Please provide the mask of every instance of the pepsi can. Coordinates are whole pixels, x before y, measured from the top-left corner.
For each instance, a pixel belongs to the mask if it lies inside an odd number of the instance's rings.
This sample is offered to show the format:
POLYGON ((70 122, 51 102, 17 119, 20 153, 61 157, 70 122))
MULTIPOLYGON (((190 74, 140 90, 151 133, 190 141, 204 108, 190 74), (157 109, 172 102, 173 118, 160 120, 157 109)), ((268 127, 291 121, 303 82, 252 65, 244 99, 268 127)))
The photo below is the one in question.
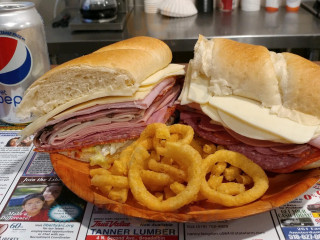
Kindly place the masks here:
POLYGON ((0 2, 0 120, 7 123, 16 124, 22 124, 30 121, 32 119, 19 119, 16 115, 16 110, 22 99, 25 91, 35 80, 49 70, 50 66, 43 21, 36 9, 34 3, 30 2, 0 2))

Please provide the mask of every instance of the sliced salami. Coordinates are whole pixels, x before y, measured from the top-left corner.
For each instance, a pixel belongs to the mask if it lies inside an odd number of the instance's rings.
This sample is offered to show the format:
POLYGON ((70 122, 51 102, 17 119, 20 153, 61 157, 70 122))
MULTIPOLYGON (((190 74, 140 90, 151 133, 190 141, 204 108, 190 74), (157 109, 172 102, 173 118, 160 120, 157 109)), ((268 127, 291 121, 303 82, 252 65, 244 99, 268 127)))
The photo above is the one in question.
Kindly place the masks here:
MULTIPOLYGON (((216 144, 224 145, 227 149, 238 152, 243 154, 266 170, 274 172, 291 172, 304 166, 320 159, 320 149, 309 144, 287 144, 269 141, 253 139, 243 136, 235 132, 220 125, 214 124, 212 123, 210 118, 204 114, 187 107, 182 108, 178 107, 181 111, 180 118, 183 123, 190 125, 199 136, 216 144)), ((314 139, 313 145, 318 145, 314 139)))
POLYGON ((222 126, 214 127, 210 129, 218 128, 222 130, 218 131, 212 131, 214 130, 209 131, 200 127, 201 118, 197 117, 192 117, 194 118, 190 118, 182 119, 183 123, 184 123, 192 127, 197 134, 201 137, 216 144, 224 145, 228 145, 238 143, 238 141, 222 128, 223 129, 219 128, 222 126))
POLYGON ((235 145, 231 145, 227 146, 228 149, 233 151, 238 152, 244 155, 262 167, 263 169, 271 171, 272 169, 276 169, 285 168, 299 161, 300 161, 300 157, 287 155, 288 154, 275 154, 277 153, 269 154, 264 154, 260 151, 256 151, 255 147, 244 144, 239 144, 235 145))

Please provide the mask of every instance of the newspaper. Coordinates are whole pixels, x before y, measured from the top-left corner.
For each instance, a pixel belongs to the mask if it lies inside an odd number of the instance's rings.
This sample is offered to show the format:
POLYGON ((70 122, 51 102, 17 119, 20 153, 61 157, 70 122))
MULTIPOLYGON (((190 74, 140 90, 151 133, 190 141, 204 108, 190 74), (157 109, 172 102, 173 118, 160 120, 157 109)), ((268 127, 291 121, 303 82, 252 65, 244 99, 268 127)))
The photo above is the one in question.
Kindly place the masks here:
POLYGON ((23 143, 17 144, 15 140, 22 128, 3 125, 0 129, 0 240, 37 239, 66 239, 101 240, 203 240, 216 239, 222 240, 245 239, 251 240, 290 239, 320 239, 320 181, 306 192, 292 201, 274 210, 252 216, 234 220, 203 223, 190 223, 160 222, 130 217, 99 208, 79 198, 64 185, 56 174, 51 164, 49 155, 33 151, 32 139, 28 139, 23 143), (30 218, 28 211, 34 214, 30 218))

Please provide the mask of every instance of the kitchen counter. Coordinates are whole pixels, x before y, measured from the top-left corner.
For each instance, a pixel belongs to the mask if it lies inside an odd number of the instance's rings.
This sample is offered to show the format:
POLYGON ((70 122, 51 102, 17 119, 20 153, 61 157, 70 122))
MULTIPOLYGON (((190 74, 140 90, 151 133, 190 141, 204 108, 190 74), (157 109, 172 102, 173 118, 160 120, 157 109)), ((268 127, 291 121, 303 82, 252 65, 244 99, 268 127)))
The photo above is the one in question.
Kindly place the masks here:
MULTIPOLYGON (((302 8, 296 13, 286 12, 285 8, 280 8, 278 12, 272 13, 268 13, 262 8, 257 12, 245 12, 238 9, 230 13, 226 13, 216 10, 210 14, 199 13, 197 15, 185 18, 171 18, 157 14, 146 14, 142 6, 136 6, 129 14, 125 28, 121 31, 76 31, 72 32, 70 28, 52 28, 50 25, 45 27, 50 56, 66 55, 70 54, 81 55, 91 52, 101 47, 120 40, 140 35, 145 35, 155 37, 164 40, 170 47, 175 54, 188 52, 192 53, 194 45, 200 33, 208 38, 219 37, 228 38, 247 43, 264 45, 270 49, 307 49, 316 50, 320 49, 320 19, 316 17, 306 10, 302 8)), ((72 16, 78 10, 69 10, 72 16)))

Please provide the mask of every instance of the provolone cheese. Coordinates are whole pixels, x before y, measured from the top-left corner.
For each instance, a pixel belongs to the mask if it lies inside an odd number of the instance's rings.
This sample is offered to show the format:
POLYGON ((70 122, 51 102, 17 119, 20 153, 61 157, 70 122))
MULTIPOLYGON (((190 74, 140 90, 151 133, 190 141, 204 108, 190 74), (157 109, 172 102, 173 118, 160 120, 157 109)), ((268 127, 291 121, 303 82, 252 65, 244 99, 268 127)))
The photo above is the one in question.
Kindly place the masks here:
POLYGON ((288 143, 288 141, 287 141, 280 136, 275 134, 273 134, 262 129, 260 129, 249 124, 221 110, 216 110, 218 113, 222 123, 224 126, 243 136, 255 139, 262 140, 276 141, 279 142, 288 143))
POLYGON ((271 113, 274 114, 275 114, 280 117, 292 119, 293 120, 304 125, 319 125, 320 123, 320 119, 315 116, 314 116, 300 112, 295 110, 291 110, 286 108, 281 105, 276 105, 271 107, 271 113))
POLYGON ((179 99, 182 105, 187 104, 192 102, 196 102, 200 104, 204 104, 208 103, 209 99, 208 89, 209 85, 209 83, 208 79, 206 79, 204 75, 199 75, 197 71, 193 71, 192 69, 193 65, 193 61, 191 60, 189 64, 186 76, 184 85, 181 93, 179 99))
POLYGON ((202 111, 210 118, 214 121, 218 123, 222 123, 222 121, 219 114, 217 109, 208 104, 203 104, 201 105, 200 106, 202 111))
POLYGON ((149 89, 149 90, 141 92, 136 92, 133 96, 117 97, 105 97, 88 101, 74 106, 69 108, 58 114, 52 118, 57 119, 68 114, 90 107, 97 105, 107 104, 123 102, 135 101, 143 99, 149 94, 152 89, 153 88, 149 89))
MULTIPOLYGON (((305 143, 312 139, 317 130, 318 126, 311 126, 303 125, 286 118, 281 118, 277 116, 270 113, 270 109, 262 107, 258 102, 250 100, 245 98, 234 96, 225 96, 223 97, 211 97, 209 101, 210 105, 229 114, 235 119, 255 128, 260 131, 266 131, 264 132, 280 136, 280 138, 286 139, 288 142, 297 143, 305 143)), ((232 129, 231 125, 230 127, 231 129, 237 132, 239 129, 232 129)), ((257 136, 258 131, 254 132, 257 136)), ((234 128, 236 124, 232 124, 234 128)))
POLYGON ((178 64, 169 64, 167 67, 157 72, 146 79, 141 83, 141 86, 152 85, 156 84, 157 83, 162 79, 169 76, 174 76, 183 75, 185 74, 184 65, 178 64))
POLYGON ((192 102, 192 101, 188 99, 188 95, 189 91, 190 81, 191 77, 192 69, 193 60, 190 60, 187 70, 186 75, 181 93, 178 99, 182 105, 188 104, 192 102))
POLYGON ((209 83, 208 79, 206 79, 201 76, 194 76, 193 81, 190 82, 190 85, 188 95, 188 99, 192 101, 195 101, 200 104, 206 104, 209 100, 209 96, 208 91, 209 83))

